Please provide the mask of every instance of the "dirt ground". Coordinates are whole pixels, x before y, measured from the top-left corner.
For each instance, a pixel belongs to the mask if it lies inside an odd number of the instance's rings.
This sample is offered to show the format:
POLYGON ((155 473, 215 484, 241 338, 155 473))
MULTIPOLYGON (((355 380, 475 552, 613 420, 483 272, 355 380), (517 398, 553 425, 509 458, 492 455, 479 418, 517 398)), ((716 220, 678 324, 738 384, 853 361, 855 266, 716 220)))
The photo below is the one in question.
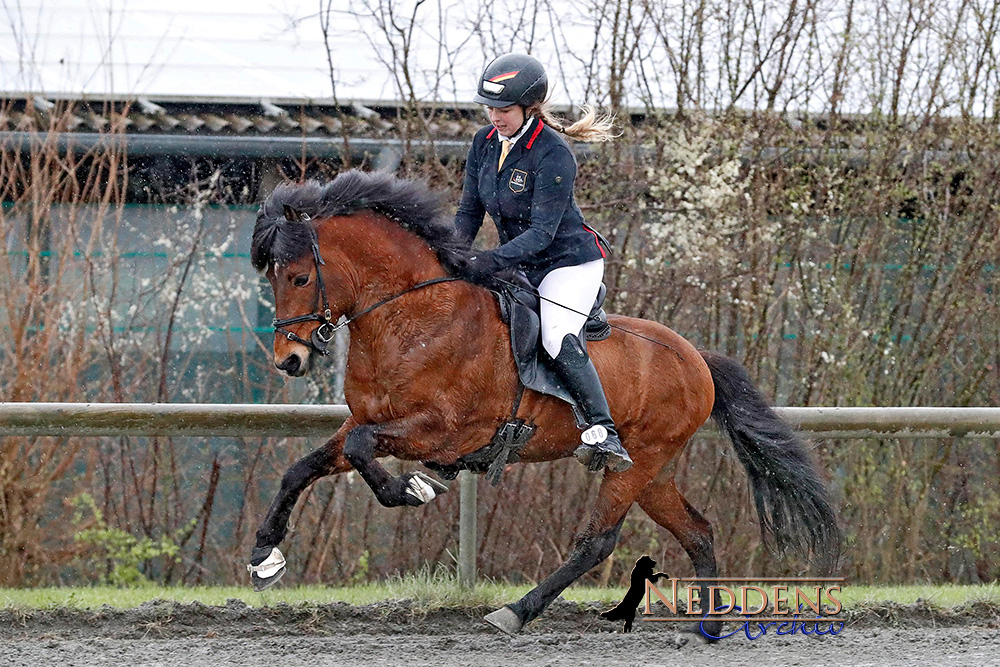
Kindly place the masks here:
POLYGON ((774 629, 751 642, 742 632, 713 644, 704 644, 675 624, 636 621, 636 632, 623 636, 615 624, 597 618, 600 606, 559 601, 515 638, 506 637, 479 620, 489 609, 440 610, 425 615, 404 601, 357 607, 344 604, 251 608, 233 599, 225 607, 153 602, 132 610, 103 609, 90 611, 59 609, 30 612, 0 611, 0 665, 99 665, 217 667, 224 665, 432 665, 439 667, 463 665, 647 665, 680 664, 693 667, 727 665, 1000 665, 1000 606, 974 604, 946 612, 922 605, 891 605, 853 611, 838 636, 774 635, 774 629))

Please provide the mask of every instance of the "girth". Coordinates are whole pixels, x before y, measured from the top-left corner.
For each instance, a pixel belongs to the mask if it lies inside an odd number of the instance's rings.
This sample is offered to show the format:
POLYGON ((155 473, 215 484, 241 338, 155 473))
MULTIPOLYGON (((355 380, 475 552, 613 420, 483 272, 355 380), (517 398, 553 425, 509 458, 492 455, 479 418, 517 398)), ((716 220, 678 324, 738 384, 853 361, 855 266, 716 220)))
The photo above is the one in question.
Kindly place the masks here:
POLYGON ((516 394, 511 415, 497 430, 489 444, 460 458, 454 464, 440 464, 431 461, 423 462, 424 466, 446 479, 454 480, 462 469, 477 474, 485 474, 493 486, 499 485, 505 465, 520 462, 520 452, 533 435, 537 427, 517 416, 524 389, 524 384, 518 381, 516 394))

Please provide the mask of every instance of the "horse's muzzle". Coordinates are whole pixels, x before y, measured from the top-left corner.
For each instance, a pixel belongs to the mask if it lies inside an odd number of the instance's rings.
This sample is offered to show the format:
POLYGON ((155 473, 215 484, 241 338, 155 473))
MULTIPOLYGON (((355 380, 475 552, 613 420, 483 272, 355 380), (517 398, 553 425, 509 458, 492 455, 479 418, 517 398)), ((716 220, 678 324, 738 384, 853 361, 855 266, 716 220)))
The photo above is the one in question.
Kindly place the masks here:
POLYGON ((275 365, 278 369, 293 377, 300 377, 305 374, 308 369, 308 360, 304 361, 297 353, 292 353, 280 362, 276 362, 275 365))

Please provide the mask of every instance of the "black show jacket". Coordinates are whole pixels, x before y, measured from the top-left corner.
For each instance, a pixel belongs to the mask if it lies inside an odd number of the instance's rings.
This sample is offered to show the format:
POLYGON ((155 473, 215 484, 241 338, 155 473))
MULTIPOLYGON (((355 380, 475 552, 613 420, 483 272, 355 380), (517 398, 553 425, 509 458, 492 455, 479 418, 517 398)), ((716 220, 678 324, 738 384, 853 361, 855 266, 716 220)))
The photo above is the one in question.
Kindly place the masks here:
POLYGON ((497 170, 501 148, 494 126, 483 127, 476 134, 467 159, 462 198, 455 219, 455 226, 460 236, 471 245, 488 212, 496 224, 501 245, 492 253, 505 266, 516 266, 524 270, 529 280, 536 285, 553 269, 585 263, 606 256, 597 234, 585 224, 582 214, 574 199, 573 188, 577 167, 575 156, 566 141, 555 131, 534 118, 532 124, 510 150, 501 170, 497 170))

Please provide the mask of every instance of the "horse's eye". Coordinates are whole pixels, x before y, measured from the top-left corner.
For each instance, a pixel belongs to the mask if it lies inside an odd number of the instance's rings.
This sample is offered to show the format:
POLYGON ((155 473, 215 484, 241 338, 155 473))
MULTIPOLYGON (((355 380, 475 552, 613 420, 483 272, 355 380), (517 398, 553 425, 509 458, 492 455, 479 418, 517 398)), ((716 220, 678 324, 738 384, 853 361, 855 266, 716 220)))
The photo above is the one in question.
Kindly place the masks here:
POLYGON ((305 275, 294 277, 293 284, 298 287, 302 287, 307 285, 309 281, 309 276, 305 275))

